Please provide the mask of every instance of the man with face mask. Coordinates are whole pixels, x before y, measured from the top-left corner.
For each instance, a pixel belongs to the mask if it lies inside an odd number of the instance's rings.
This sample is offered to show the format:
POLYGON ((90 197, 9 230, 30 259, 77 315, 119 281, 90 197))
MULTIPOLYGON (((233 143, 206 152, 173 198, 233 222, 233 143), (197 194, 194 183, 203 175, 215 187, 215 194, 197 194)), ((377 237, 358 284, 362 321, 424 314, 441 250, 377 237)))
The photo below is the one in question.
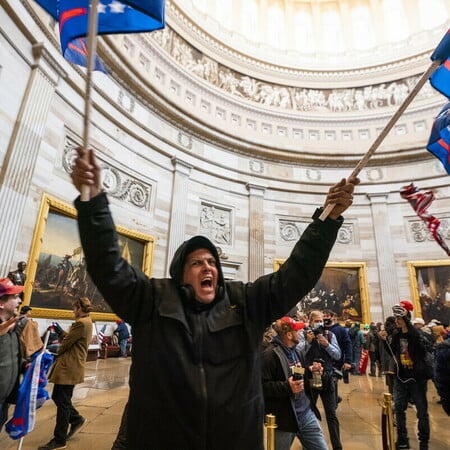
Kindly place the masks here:
POLYGON ((341 352, 335 335, 330 331, 325 328, 323 315, 321 311, 314 310, 309 313, 309 325, 310 329, 306 331, 306 338, 303 342, 301 341, 299 347, 304 346, 306 366, 310 367, 316 362, 320 361, 323 367, 322 384, 322 389, 312 389, 312 401, 315 406, 320 395, 325 412, 330 439, 333 450, 342 450, 342 446, 340 436, 339 422, 336 415, 337 403, 336 399, 335 384, 333 380, 334 368, 333 364, 341 358, 341 352))

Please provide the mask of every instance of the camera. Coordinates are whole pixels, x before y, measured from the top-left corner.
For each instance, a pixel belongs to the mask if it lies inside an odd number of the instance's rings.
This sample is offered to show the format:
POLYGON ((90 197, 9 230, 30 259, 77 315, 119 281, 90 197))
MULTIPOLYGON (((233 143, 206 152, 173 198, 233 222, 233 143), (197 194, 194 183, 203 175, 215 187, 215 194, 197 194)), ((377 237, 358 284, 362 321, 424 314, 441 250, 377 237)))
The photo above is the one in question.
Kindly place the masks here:
POLYGON ((316 328, 308 327, 304 330, 307 332, 312 331, 316 337, 317 336, 320 334, 325 334, 325 327, 321 325, 322 326, 320 326, 316 328))

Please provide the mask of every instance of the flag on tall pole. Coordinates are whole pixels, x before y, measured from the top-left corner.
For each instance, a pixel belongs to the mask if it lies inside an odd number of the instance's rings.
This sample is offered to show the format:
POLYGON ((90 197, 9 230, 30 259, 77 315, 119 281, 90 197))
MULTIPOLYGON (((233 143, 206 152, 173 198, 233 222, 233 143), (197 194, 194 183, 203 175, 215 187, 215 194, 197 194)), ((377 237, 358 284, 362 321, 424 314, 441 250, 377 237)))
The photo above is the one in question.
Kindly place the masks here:
POLYGON ((434 121, 427 147, 428 152, 429 151, 440 160, 448 174, 450 174, 450 102, 448 102, 442 109, 434 121))
POLYGON ((45 388, 47 384, 47 373, 53 361, 53 356, 45 350, 34 354, 32 362, 26 372, 19 388, 18 397, 13 416, 7 423, 5 428, 11 438, 15 440, 23 438, 27 434, 34 429, 36 417, 36 410, 49 398, 49 394, 45 388))
POLYGON ((433 238, 450 257, 450 250, 443 237, 439 232, 440 220, 435 217, 428 212, 428 208, 434 199, 434 194, 430 191, 422 192, 412 183, 403 187, 400 192, 401 197, 407 200, 417 214, 425 223, 433 238))
MULTIPOLYGON (((147 32, 163 28, 165 24, 164 13, 165 0, 98 0, 95 10, 97 20, 97 34, 105 34, 147 32)), ((87 59, 88 49, 85 37, 89 35, 89 15, 93 12, 90 6, 90 0, 35 0, 38 4, 50 14, 59 24, 61 48, 64 57, 70 62, 87 67, 87 59)), ((97 56, 93 70, 105 70, 97 56)))
MULTIPOLYGON (((358 163, 348 178, 357 177, 372 156, 403 113, 421 89, 428 79, 434 78, 433 82, 439 87, 433 86, 438 90, 443 88, 445 93, 450 87, 450 73, 448 65, 446 63, 450 56, 450 29, 449 29, 430 57, 432 63, 417 82, 415 87, 413 88, 383 129, 377 137, 369 149, 358 163)), ((326 219, 335 206, 334 204, 328 204, 318 219, 322 220, 326 219)), ((446 94, 450 99, 450 93, 446 94)))

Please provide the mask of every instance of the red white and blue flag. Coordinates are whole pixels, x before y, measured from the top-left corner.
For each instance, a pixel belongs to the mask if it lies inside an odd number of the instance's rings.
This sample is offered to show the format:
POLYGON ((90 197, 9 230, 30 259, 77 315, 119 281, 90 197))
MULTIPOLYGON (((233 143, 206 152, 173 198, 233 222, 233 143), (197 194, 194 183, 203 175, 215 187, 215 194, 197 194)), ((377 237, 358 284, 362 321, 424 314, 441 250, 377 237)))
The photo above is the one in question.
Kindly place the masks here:
POLYGON ((400 192, 401 197, 407 200, 419 217, 423 220, 435 241, 439 244, 444 251, 450 256, 450 250, 443 237, 438 230, 441 222, 435 217, 428 212, 428 208, 434 199, 434 195, 432 191, 420 192, 419 189, 412 183, 403 187, 400 192))
POLYGON ((432 74, 429 79, 432 86, 438 91, 449 98, 450 98, 450 29, 449 29, 430 57, 432 61, 440 61, 440 65, 432 74))
POLYGON ((11 438, 15 440, 20 439, 34 429, 36 416, 36 410, 49 398, 49 394, 45 388, 47 384, 47 373, 53 361, 53 357, 48 351, 33 354, 33 360, 26 372, 19 388, 18 397, 13 416, 7 423, 5 427, 11 438))
MULTIPOLYGON (((65 59, 66 59, 72 63, 80 66, 87 67, 87 60, 88 54, 87 41, 85 37, 80 37, 69 42, 66 50, 64 54, 65 59)), ((100 58, 97 55, 94 61, 94 66, 93 70, 108 73, 102 62, 100 58)))
POLYGON ((106 325, 107 324, 103 325, 100 331, 98 332, 97 337, 98 344, 102 345, 105 337, 105 334, 104 334, 106 330, 106 325))
MULTIPOLYGON (((97 9, 98 15, 98 34, 107 34, 147 32, 163 28, 165 24, 164 9, 166 0, 99 0, 97 9)), ((73 54, 67 51, 72 41, 87 36, 89 28, 89 0, 36 0, 38 4, 46 10, 59 24, 61 47, 64 57, 70 61, 73 54)))
POLYGON ((434 121, 427 147, 428 152, 429 151, 440 160, 448 174, 450 174, 450 102, 448 102, 441 110, 439 114, 434 121))

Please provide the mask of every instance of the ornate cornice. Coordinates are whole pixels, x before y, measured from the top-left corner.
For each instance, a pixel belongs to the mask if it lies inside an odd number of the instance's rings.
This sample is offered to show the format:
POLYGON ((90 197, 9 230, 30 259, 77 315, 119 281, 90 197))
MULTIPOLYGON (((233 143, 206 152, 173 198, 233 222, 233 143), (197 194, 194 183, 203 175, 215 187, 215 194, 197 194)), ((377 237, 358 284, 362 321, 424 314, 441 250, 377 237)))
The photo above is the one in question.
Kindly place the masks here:
MULTIPOLYGON (((444 25, 432 30, 423 31, 393 45, 382 45, 367 51, 350 51, 339 54, 306 54, 291 50, 284 51, 248 41, 243 37, 229 32, 225 33, 222 40, 211 34, 200 24, 194 21, 201 18, 188 13, 174 1, 167 0, 166 5, 167 24, 184 38, 205 54, 214 58, 231 69, 272 82, 279 83, 283 81, 289 85, 314 88, 321 87, 352 87, 364 85, 371 79, 381 83, 397 78, 406 77, 423 70, 424 65, 429 64, 429 57, 434 46, 440 40, 447 29, 444 25), (330 59, 336 67, 340 65, 335 61, 340 60, 341 69, 330 69, 330 59), (222 41, 230 42, 236 37, 236 48, 222 41), (277 59, 277 63, 269 62, 270 57, 277 59), (237 47, 247 50, 239 51, 237 47)), ((221 28, 218 23, 216 28, 221 28)))

